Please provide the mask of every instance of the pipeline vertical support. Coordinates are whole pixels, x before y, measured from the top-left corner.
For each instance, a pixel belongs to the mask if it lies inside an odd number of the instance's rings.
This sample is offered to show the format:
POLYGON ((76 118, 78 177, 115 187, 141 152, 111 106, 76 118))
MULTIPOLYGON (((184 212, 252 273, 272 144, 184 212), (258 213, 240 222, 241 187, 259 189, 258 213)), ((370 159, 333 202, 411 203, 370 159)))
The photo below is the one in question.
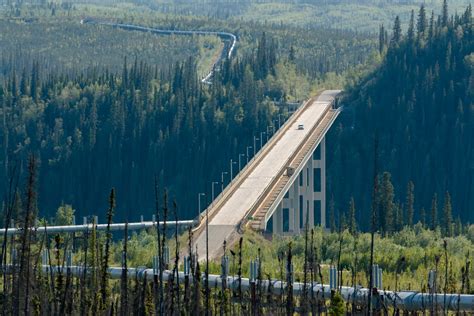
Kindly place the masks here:
POLYGON ((66 253, 66 265, 67 269, 70 269, 72 266, 72 251, 70 250, 69 249, 66 253))
POLYGON ((165 269, 168 269, 168 267, 170 259, 170 250, 168 246, 166 244, 163 248, 163 265, 165 269))
POLYGON ((224 291, 227 287, 227 280, 229 272, 229 260, 228 256, 223 256, 221 259, 221 269, 222 287, 224 291))
POLYGON ((337 269, 335 266, 331 266, 330 269, 329 273, 330 287, 331 290, 334 290, 338 288, 338 276, 337 269))
MULTIPOLYGON (((152 260, 153 268, 153 273, 154 275, 158 275, 159 271, 159 260, 158 256, 153 256, 152 260)), ((186 269, 186 266, 185 267, 186 269)))

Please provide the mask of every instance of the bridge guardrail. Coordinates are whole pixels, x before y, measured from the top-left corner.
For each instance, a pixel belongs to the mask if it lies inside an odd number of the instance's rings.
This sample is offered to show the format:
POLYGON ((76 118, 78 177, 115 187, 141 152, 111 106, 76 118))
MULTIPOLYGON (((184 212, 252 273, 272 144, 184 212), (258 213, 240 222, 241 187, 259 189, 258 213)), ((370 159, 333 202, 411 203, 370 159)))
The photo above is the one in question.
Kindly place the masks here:
MULTIPOLYGON (((264 217, 265 224, 269 219, 272 215, 273 215, 275 207, 271 206, 265 214, 265 219, 264 217)), ((297 177, 299 173, 305 164, 306 156, 308 156, 307 154, 299 166, 298 170, 295 170, 295 177, 297 177)), ((332 118, 331 119, 331 123, 329 124, 324 128, 323 135, 327 133, 327 131, 337 117, 339 113, 332 118)), ((285 188, 284 188, 277 197, 276 200, 280 200, 284 194, 285 188)), ((291 178, 293 177, 289 177, 289 181, 285 187, 290 183, 291 183, 291 178)), ((340 112, 340 109, 336 109, 333 111, 340 112)), ((316 132, 315 130, 313 133, 316 132)))
MULTIPOLYGON (((245 175, 249 174, 255 167, 254 165, 255 161, 260 161, 268 152, 271 148, 281 137, 291 124, 299 118, 304 108, 311 104, 315 98, 314 97, 304 102, 296 111, 295 111, 269 140, 234 178, 218 196, 214 200, 201 214, 202 214, 209 210, 209 221, 213 218, 222 205, 233 194, 235 184, 240 184, 236 181, 242 181, 245 179, 245 175), (230 190, 233 190, 231 193, 230 190)), ((193 231, 195 233, 202 229, 205 222, 202 220, 203 216, 198 217, 198 224, 193 231)))
MULTIPOLYGON (((278 182, 283 175, 286 170, 288 165, 294 160, 299 151, 299 146, 291 155, 287 160, 282 168, 278 173, 272 180, 270 184, 259 196, 256 201, 246 213, 244 217, 239 224, 239 230, 242 231, 242 227, 247 225, 249 221, 248 218, 249 216, 254 215, 258 208, 257 206, 263 202, 262 199, 268 195, 272 190, 278 182)), ((325 116, 329 110, 333 107, 334 101, 333 99, 328 105, 321 116, 311 130, 305 137, 303 140, 303 144, 308 140, 317 128, 319 124, 325 116)))

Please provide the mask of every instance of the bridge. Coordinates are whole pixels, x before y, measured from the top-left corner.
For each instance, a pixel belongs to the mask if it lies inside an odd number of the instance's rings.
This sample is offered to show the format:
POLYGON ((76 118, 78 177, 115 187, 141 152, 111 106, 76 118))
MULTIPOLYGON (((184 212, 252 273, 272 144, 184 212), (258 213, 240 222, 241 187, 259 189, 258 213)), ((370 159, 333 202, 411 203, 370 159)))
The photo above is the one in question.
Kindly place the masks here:
MULTIPOLYGON (((226 188, 218 198, 211 203, 200 218, 200 223, 195 229, 195 246, 199 251, 208 250, 210 260, 217 258, 222 252, 222 244, 225 239, 229 245, 237 240, 242 228, 247 227, 263 232, 268 231, 276 234, 287 235, 298 234, 305 225, 306 213, 310 226, 319 225, 326 228, 325 152, 325 135, 341 111, 335 107, 335 99, 341 90, 327 90, 302 105, 239 174, 226 188)), ((206 259, 200 256, 201 260, 206 259)))

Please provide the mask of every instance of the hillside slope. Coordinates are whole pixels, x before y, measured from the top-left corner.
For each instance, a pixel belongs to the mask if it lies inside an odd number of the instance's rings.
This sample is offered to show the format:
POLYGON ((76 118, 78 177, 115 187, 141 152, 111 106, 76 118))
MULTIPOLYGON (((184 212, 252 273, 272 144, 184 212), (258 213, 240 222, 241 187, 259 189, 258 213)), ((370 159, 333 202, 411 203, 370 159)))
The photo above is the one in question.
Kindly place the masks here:
MULTIPOLYGON (((452 197, 453 217, 459 216, 463 222, 474 221, 474 123, 473 119, 474 71, 474 40, 471 8, 469 6, 463 15, 448 18, 447 7, 437 19, 430 18, 420 9, 417 22, 413 20, 406 34, 402 35, 399 25, 395 24, 391 40, 386 42, 385 59, 376 70, 348 92, 345 102, 347 112, 341 119, 339 128, 335 128, 330 136, 329 179, 330 191, 336 203, 336 207, 346 211, 351 195, 355 197, 357 208, 369 213, 373 182, 374 136, 378 137, 378 172, 387 171, 391 173, 395 192, 394 205, 400 208, 411 203, 405 199, 409 180, 414 182, 414 221, 423 220, 430 221, 431 207, 433 196, 437 193, 438 215, 442 221, 444 197, 447 190, 452 197)), ((367 225, 369 216, 358 215, 363 225, 367 225)))

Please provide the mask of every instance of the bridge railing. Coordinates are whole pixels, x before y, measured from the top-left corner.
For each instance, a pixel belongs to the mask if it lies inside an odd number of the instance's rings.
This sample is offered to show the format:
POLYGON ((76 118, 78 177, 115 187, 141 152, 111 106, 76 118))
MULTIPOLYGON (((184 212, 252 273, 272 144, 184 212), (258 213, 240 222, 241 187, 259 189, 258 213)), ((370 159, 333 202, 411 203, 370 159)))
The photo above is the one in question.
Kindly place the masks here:
POLYGON ((199 216, 197 220, 198 224, 194 229, 195 232, 201 229, 204 223, 203 219, 203 215, 208 211, 209 220, 213 217, 223 204, 232 194, 234 190, 234 186, 245 179, 245 176, 253 170, 255 161, 261 160, 266 155, 269 150, 281 137, 288 128, 301 114, 304 108, 311 104, 314 99, 313 97, 303 103, 280 127, 255 155, 237 174, 224 189, 199 216))
MULTIPOLYGON (((300 147, 295 149, 295 150, 287 160, 282 168, 278 173, 272 180, 270 184, 259 196, 256 201, 248 211, 244 217, 241 221, 239 225, 239 230, 242 230, 243 226, 248 224, 250 216, 254 215, 258 210, 259 205, 264 202, 264 198, 271 192, 280 179, 284 174, 287 168, 290 164, 296 157, 300 151, 300 147)), ((304 145, 313 134, 316 130, 321 122, 329 111, 334 107, 336 98, 334 98, 327 106, 321 116, 313 127, 310 133, 307 134, 303 140, 304 145)), ((268 214, 265 214, 264 223, 265 223, 269 220, 268 214)), ((298 176, 298 172, 295 172, 294 177, 298 176)))
MULTIPOLYGON (((283 198, 286 192, 294 181, 294 179, 292 182, 293 175, 289 180, 288 182, 280 193, 275 200, 274 204, 269 208, 265 215, 264 221, 262 222, 263 226, 266 226, 266 224, 269 220, 273 214, 276 208, 276 203, 279 203, 283 198)), ((301 170, 310 158, 306 156, 311 156, 313 151, 309 151, 311 152, 305 156, 305 157, 299 166, 299 168, 295 170, 294 175, 295 179, 301 171, 301 170)), ((326 135, 327 131, 337 117, 339 112, 340 112, 340 109, 334 109, 332 110, 336 112, 336 115, 332 118, 330 123, 325 127, 323 133, 321 134, 326 135)), ((318 143, 315 144, 316 148, 318 143)), ((263 230, 266 227, 262 227, 263 230)), ((329 108, 328 111, 330 110, 329 108)))
MULTIPOLYGON (((272 180, 270 184, 266 188, 259 196, 256 201, 246 213, 244 217, 241 221, 239 225, 239 229, 242 230, 242 227, 249 222, 249 217, 253 215, 257 212, 259 205, 264 202, 264 198, 271 192, 280 179, 284 174, 287 168, 297 155, 299 153, 300 147, 297 147, 291 155, 287 160, 282 168, 272 180)), ((334 105, 334 99, 328 105, 318 120, 314 125, 310 132, 303 138, 302 144, 305 144, 315 131, 320 123, 323 119, 327 113, 334 105)), ((296 172, 294 176, 297 176, 296 172)), ((266 218, 263 220, 266 222, 266 218)))

